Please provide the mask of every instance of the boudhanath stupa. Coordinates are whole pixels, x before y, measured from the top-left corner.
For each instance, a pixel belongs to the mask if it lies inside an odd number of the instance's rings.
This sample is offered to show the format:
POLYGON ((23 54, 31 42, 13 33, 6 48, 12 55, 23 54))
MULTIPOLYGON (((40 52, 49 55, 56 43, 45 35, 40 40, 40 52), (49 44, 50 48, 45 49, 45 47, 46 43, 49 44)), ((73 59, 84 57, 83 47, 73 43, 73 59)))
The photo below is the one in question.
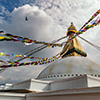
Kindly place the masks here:
MULTIPOLYGON (((71 42, 69 46, 65 44, 62 51, 60 55, 62 55, 62 59, 58 60, 53 63, 49 65, 41 72, 40 73, 36 79, 31 79, 14 84, 5 84, 5 86, 1 87, 0 88, 0 100, 57 100, 92 100, 97 99, 95 100, 100 100, 100 64, 96 63, 96 62, 91 60, 86 57, 87 55, 77 38, 74 38, 71 42)), ((76 27, 75 27, 72 22, 70 26, 68 29, 67 36, 68 34, 69 38, 76 32, 76 27)))

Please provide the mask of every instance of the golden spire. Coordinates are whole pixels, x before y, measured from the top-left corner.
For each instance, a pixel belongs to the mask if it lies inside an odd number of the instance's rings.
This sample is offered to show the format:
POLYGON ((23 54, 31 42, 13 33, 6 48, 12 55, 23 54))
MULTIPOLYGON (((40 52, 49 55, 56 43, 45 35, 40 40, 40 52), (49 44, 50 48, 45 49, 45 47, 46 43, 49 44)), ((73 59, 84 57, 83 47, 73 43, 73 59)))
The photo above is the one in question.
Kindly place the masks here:
MULTIPOLYGON (((68 57, 68 56, 84 56, 85 58, 88 55, 84 52, 83 47, 81 45, 80 42, 77 40, 77 38, 74 38, 71 43, 71 46, 70 47, 65 44, 65 46, 64 47, 63 50, 62 49, 61 55, 64 54, 62 57, 68 57), (66 52, 66 50, 69 50, 66 52), (69 47, 69 48, 68 47, 69 47), (66 53, 65 52, 66 52, 66 53), (64 53, 65 53, 65 54, 64 53)), ((77 31, 76 27, 74 26, 72 21, 70 27, 68 28, 67 35, 69 35, 70 38, 72 35, 75 34, 77 31)))

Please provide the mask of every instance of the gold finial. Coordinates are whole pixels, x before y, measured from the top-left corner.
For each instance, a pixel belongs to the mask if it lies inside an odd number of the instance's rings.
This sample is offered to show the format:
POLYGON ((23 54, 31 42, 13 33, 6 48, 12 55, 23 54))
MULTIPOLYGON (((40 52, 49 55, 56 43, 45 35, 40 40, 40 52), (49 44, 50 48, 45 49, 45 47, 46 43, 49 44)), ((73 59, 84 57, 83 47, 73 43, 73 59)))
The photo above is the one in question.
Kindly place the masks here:
POLYGON ((71 22, 71 26, 73 26, 73 22, 71 22))
POLYGON ((77 32, 76 28, 73 24, 73 22, 71 22, 71 24, 69 28, 68 29, 67 35, 69 35, 69 32, 73 32, 76 33, 77 32))

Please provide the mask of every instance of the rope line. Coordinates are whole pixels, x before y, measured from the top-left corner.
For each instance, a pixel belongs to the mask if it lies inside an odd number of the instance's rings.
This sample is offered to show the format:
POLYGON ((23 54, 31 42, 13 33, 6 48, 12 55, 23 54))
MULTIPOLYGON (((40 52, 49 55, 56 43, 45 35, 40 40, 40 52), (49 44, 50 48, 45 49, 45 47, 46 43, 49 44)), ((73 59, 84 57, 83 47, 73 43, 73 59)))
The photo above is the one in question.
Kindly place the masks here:
MULTIPOLYGON (((45 45, 41 46, 40 46, 30 51, 25 53, 25 55, 26 53, 28 57, 38 52, 39 51, 40 51, 48 46, 43 46, 45 45), (33 51, 36 50, 38 51, 33 51), (30 53, 31 52, 33 53, 30 53), (29 54, 28 55, 28 53, 29 53, 29 54)), ((68 37, 69 36, 65 36, 61 38, 56 40, 52 41, 52 43, 55 43, 63 39, 68 37)), ((26 57, 22 58, 16 61, 17 62, 24 60, 26 57)))
POLYGON ((77 36, 80 38, 91 45, 92 46, 96 48, 96 49, 100 51, 100 47, 92 43, 85 39, 80 36, 77 36))

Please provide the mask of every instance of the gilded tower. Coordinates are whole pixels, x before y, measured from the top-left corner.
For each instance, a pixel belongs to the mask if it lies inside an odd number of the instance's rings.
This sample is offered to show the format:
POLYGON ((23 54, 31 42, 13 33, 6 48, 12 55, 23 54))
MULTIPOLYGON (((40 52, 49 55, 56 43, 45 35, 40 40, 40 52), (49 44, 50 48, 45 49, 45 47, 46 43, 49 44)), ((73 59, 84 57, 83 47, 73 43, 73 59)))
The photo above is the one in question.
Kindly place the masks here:
MULTIPOLYGON (((84 51, 84 50, 77 38, 74 38, 71 42, 70 46, 68 49, 68 45, 64 44, 66 45, 64 46, 62 51, 61 54, 62 56, 63 54, 62 58, 70 56, 82 56, 86 57, 87 55, 84 51), (67 49, 67 53, 66 51, 67 49)), ((67 33, 66 33, 69 37, 70 38, 77 32, 76 28, 71 21, 71 24, 69 28, 68 29, 67 33)))

